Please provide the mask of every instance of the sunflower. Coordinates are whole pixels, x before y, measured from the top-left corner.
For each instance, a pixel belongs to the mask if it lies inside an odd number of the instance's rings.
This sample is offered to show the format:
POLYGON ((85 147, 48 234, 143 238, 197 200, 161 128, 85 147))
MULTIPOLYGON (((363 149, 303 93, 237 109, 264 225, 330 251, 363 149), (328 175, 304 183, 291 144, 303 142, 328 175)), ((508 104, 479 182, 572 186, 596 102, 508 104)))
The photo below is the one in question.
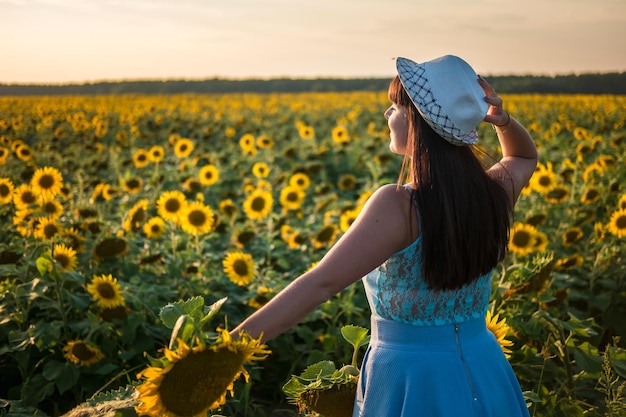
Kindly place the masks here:
POLYGON ((62 226, 54 219, 50 217, 42 217, 38 219, 38 223, 34 232, 34 236, 40 240, 49 241, 51 240, 63 232, 62 226))
POLYGON ((580 202, 584 204, 594 204, 601 198, 601 194, 597 187, 593 186, 589 186, 584 192, 580 199, 580 202))
POLYGON ((262 162, 258 162, 253 165, 252 170, 253 175, 258 178, 267 178, 270 172, 270 168, 269 167, 266 163, 262 162))
POLYGON ((244 248, 248 243, 254 239, 258 235, 254 231, 250 230, 244 230, 237 233, 232 236, 231 240, 233 244, 239 248, 244 248))
POLYGON ((45 197, 53 197, 59 193, 63 185, 63 178, 60 172, 55 167, 44 167, 36 170, 30 183, 33 190, 36 194, 45 197))
POLYGON ((137 388, 137 400, 141 404, 135 408, 138 415, 153 417, 205 417, 209 410, 216 409, 226 402, 226 393, 233 395, 235 381, 242 375, 247 382, 249 375, 244 366, 247 362, 264 360, 270 352, 259 340, 242 333, 238 340, 233 340, 227 330, 220 330, 218 339, 214 344, 207 346, 199 345, 192 348, 178 338, 176 350, 164 349, 164 358, 160 362, 164 365, 148 367, 136 376, 144 381, 137 388))
POLYGON ((347 210, 342 213, 340 217, 340 228, 341 232, 346 232, 356 219, 359 215, 361 208, 356 208, 358 209, 347 210))
POLYGON ((148 152, 149 158, 151 162, 155 162, 156 163, 161 162, 164 158, 164 156, 165 152, 163 147, 159 145, 155 145, 150 148, 148 152))
POLYGON ((212 231, 214 226, 215 219, 212 209, 208 206, 196 201, 197 202, 191 202, 185 205, 179 218, 180 224, 183 230, 188 233, 194 235, 200 235, 212 231))
POLYGON ((10 204, 13 199, 15 188, 12 182, 9 178, 0 178, 0 204, 10 204))
POLYGON ((315 134, 315 131, 313 127, 305 124, 299 124, 298 127, 298 131, 299 135, 302 139, 307 140, 314 138, 315 134))
POLYGON ((142 224, 146 219, 146 213, 148 209, 149 201, 146 199, 141 199, 129 210, 128 215, 123 224, 123 228, 128 232, 135 232, 139 230, 142 224))
POLYGON ((298 188, 288 185, 281 190, 279 200, 281 205, 287 210, 295 210, 300 209, 304 200, 306 195, 305 192, 298 188))
POLYGON ((273 196, 268 192, 260 190, 255 190, 245 199, 243 206, 244 211, 249 218, 253 220, 258 220, 267 217, 271 211, 273 203, 273 196))
POLYGON ((23 161, 29 161, 32 157, 32 153, 31 149, 28 145, 24 144, 21 145, 15 149, 15 152, 18 158, 23 161))
POLYGON ((244 286, 250 283, 253 279, 255 275, 255 265, 252 256, 248 254, 239 251, 235 251, 227 254, 222 263, 223 265, 224 271, 230 280, 234 283, 240 286, 244 286))
POLYGON ((233 217, 238 211, 238 210, 234 203, 231 199, 226 199, 219 202, 218 208, 220 213, 227 217, 233 217))
POLYGON ((202 185, 210 186, 216 183, 219 179, 219 171, 215 165, 210 164, 202 167, 199 172, 199 180, 202 185))
POLYGON ((562 185, 556 185, 547 192, 544 196, 547 202, 552 203, 562 203, 566 201, 569 195, 569 187, 562 185))
POLYGON ((44 215, 49 217, 53 219, 57 219, 63 215, 63 207, 61 203, 53 199, 42 199, 39 204, 39 209, 44 215))
POLYGON ((604 239, 606 235, 606 226, 601 222, 596 222, 594 225, 594 235, 596 242, 602 242, 604 239))
POLYGON ((93 254, 95 258, 99 259, 103 259, 112 258, 119 255, 125 254, 129 250, 127 241, 120 237, 108 237, 100 241, 94 246, 93 250, 93 254))
POLYGON ((275 141, 272 139, 264 135, 260 135, 256 140, 256 144, 259 148, 264 149, 270 149, 274 147, 275 141))
POLYGON ((65 358, 76 364, 83 366, 88 366, 98 362, 105 357, 104 356, 100 349, 82 340, 71 340, 63 349, 65 358))
POLYGON ((7 160, 10 153, 9 149, 3 146, 0 146, 0 164, 5 164, 7 160))
POLYGON ((148 152, 144 149, 139 149, 134 152, 133 157, 133 162, 136 168, 142 168, 146 166, 150 163, 150 157, 148 152))
POLYGON ((533 250, 538 252, 542 252, 546 250, 549 242, 548 235, 545 233, 541 231, 537 230, 534 236, 535 240, 534 244, 534 248, 533 250))
POLYGON ((492 332, 492 333, 498 342, 505 356, 509 358, 512 352, 509 348, 513 346, 513 342, 510 341, 505 338, 509 330, 509 327, 506 323, 506 319, 504 318, 499 322, 499 314, 492 316, 491 312, 487 311, 486 317, 486 321, 487 329, 492 332))
POLYGON ((619 209, 612 213, 608 224, 607 229, 610 233, 619 238, 626 237, 626 209, 619 209))
POLYGON ((338 181, 338 188, 343 191, 346 191, 354 189, 356 185, 356 177, 352 174, 346 174, 342 176, 341 176, 338 181))
POLYGON ((255 138, 252 134, 248 133, 246 133, 240 138, 239 143, 240 147, 241 147, 245 154, 252 154, 252 155, 256 154, 255 138))
POLYGON ((289 184, 290 186, 299 188, 303 190, 305 190, 310 186, 311 182, 311 181, 308 175, 304 173, 294 173, 289 179, 289 184))
POLYGON ((332 224, 328 224, 321 228, 315 235, 312 242, 315 248, 320 248, 325 247, 333 243, 337 236, 338 232, 338 228, 332 224))
POLYGON ((27 208, 32 205, 37 203, 37 196, 32 188, 29 184, 21 184, 14 190, 13 201, 17 209, 27 208))
POLYGON ((101 308, 110 308, 122 305, 125 305, 125 303, 120 285, 117 283, 117 279, 109 275, 94 276, 91 283, 86 287, 87 290, 98 303, 101 308))
POLYGON ((559 270, 563 270, 578 266, 580 266, 584 263, 584 259, 580 254, 576 254, 557 260, 555 265, 555 269, 559 270))
POLYGON ((294 232, 290 234, 286 240, 287 244, 290 249, 298 249, 300 248, 306 243, 307 239, 300 231, 294 231, 294 232))
POLYGON ((259 309, 269 301, 271 296, 274 292, 273 290, 267 287, 261 287, 257 289, 257 295, 253 298, 249 300, 247 304, 251 307, 255 309, 259 309))
POLYGON ((194 148, 194 142, 187 138, 179 138, 174 145, 174 150, 176 157, 180 158, 184 158, 190 155, 194 148))
POLYGON ((347 130, 344 126, 337 126, 332 129, 332 139, 335 143, 340 144, 346 143, 350 141, 350 137, 347 130))
POLYGON ((135 194, 142 190, 143 184, 143 182, 141 178, 133 176, 124 180, 122 183, 122 186, 123 190, 130 194, 135 194))
POLYGON ((63 239, 68 243, 69 247, 77 252, 83 252, 84 250, 83 243, 84 239, 81 235, 79 231, 73 227, 65 229, 62 234, 63 239))
POLYGON ((619 199, 617 204, 617 208, 621 210, 626 209, 626 194, 623 194, 619 199))
POLYGON ((602 178, 605 172, 605 168, 597 162, 595 162, 588 165, 585 169, 582 175, 583 181, 586 183, 591 183, 598 179, 602 178))
POLYGON ((143 231, 146 236, 151 239, 159 239, 164 234, 165 230, 165 223, 162 218, 157 216, 158 217, 153 217, 148 220, 143 226, 143 231))
POLYGON ((562 240, 563 246, 568 247, 572 246, 574 243, 583 237, 583 231, 578 227, 569 227, 562 236, 562 240))
POLYGON ((546 165, 539 163, 536 170, 530 180, 529 185, 532 189, 539 192, 544 194, 550 191, 553 187, 557 185, 557 179, 556 175, 553 170, 551 162, 546 165))
POLYGON ((520 256, 527 255, 535 250, 535 242, 537 229, 533 225, 516 222, 511 228, 508 247, 511 251, 520 256))
POLYGON ((178 221, 177 220, 187 203, 185 195, 182 192, 174 190, 176 191, 167 191, 161 194, 161 195, 157 201, 157 209, 159 216, 166 220, 178 221))
POLYGON ((53 249, 52 256, 55 260, 60 266, 62 271, 70 272, 74 270, 77 264, 76 251, 70 247, 63 244, 54 244, 53 249))

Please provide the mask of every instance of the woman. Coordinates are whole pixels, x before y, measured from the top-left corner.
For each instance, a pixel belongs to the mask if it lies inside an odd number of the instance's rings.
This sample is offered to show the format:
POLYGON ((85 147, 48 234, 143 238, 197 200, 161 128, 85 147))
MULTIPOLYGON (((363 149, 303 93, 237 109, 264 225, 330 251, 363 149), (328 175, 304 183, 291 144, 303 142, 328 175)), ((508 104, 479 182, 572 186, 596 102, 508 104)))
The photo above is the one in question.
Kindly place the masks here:
POLYGON ((506 253, 512 210, 521 190, 534 171, 538 157, 534 142, 524 127, 503 110, 502 101, 488 83, 477 75, 467 63, 458 57, 448 55, 420 64, 401 57, 396 60, 398 75, 390 84, 389 97, 392 104, 385 113, 390 130, 390 151, 405 156, 400 178, 406 177, 406 184, 387 184, 374 192, 351 227, 315 267, 295 280, 268 303, 232 331, 233 337, 243 330, 267 342, 299 322, 320 304, 362 277, 372 312, 372 338, 363 361, 353 416, 368 417, 450 416, 527 416, 528 412, 517 380, 493 335, 486 329, 485 318, 489 296, 491 272, 506 253), (483 120, 494 125, 504 157, 495 165, 485 171, 469 145, 477 142, 476 126, 483 120))

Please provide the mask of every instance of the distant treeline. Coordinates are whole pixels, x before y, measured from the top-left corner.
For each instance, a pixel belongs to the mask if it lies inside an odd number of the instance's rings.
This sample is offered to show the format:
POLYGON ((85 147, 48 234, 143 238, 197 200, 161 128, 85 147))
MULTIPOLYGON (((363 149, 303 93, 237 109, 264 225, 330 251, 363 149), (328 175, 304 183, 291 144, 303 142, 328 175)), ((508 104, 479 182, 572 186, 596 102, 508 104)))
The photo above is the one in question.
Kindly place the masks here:
MULTIPOLYGON (((228 79, 214 78, 203 80, 139 80, 112 82, 101 82, 77 84, 39 85, 0 84, 0 96, 79 95, 151 94, 175 94, 194 93, 199 94, 222 93, 277 93, 322 92, 375 91, 386 91, 390 78, 328 78, 306 79, 279 78, 269 79, 228 79)), ((528 93, 551 94, 609 94, 622 95, 626 94, 626 72, 617 73, 579 74, 548 76, 525 75, 499 76, 485 76, 499 93, 519 94, 528 93)))

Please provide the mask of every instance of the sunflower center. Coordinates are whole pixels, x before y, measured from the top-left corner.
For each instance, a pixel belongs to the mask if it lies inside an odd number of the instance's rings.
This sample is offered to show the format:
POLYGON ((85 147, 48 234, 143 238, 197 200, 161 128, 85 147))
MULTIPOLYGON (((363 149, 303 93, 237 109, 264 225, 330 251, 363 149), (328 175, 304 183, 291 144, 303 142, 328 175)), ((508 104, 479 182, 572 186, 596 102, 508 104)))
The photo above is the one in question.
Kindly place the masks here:
POLYGON ((548 176, 541 176, 539 179, 539 184, 545 187, 546 187, 552 184, 552 181, 550 177, 548 176))
POLYGON ((55 182, 54 178, 50 175, 43 175, 39 180, 38 185, 43 189, 48 189, 52 188, 55 184, 55 182))
POLYGON ((104 258, 108 257, 112 257, 125 252, 127 248, 127 244, 125 240, 121 238, 108 238, 98 243, 94 249, 96 256, 104 258))
POLYGON ((44 232, 44 236, 49 239, 53 237, 57 234, 59 230, 56 225, 52 224, 46 224, 43 231, 44 232))
POLYGON ((207 217, 203 211, 199 210, 192 210, 188 215, 188 219, 190 224, 194 226, 203 226, 207 221, 207 217))
POLYGON ((236 260, 233 265, 233 269, 237 275, 242 276, 247 276, 248 274, 248 267, 247 263, 243 260, 236 260))
POLYGON ((167 212, 171 213, 175 213, 179 211, 181 207, 181 205, 179 201, 175 199, 170 199, 166 201, 165 205, 164 205, 167 212))
POLYGON ((616 222, 615 220, 615 225, 618 229, 622 230, 626 229, 626 216, 624 215, 617 217, 616 222))
POLYGON ((265 199, 261 197, 257 197, 252 200, 252 202, 251 206, 252 210, 259 212, 263 211, 265 208, 265 199))
POLYGON ((132 179, 126 182, 127 186, 131 189, 134 189, 139 188, 140 184, 138 180, 136 179, 132 179))
POLYGON ((520 247, 526 247, 530 244, 531 240, 531 236, 528 232, 524 231, 517 231, 514 235, 512 240, 515 246, 520 247))
POLYGON ((10 195, 11 191, 9 187, 6 184, 2 183, 4 184, 0 184, 0 196, 3 197, 7 197, 10 195))
POLYGON ((317 238, 317 240, 321 242, 329 242, 332 237, 334 233, 334 229, 331 227, 325 227, 318 233, 317 238))
POLYGON ((69 266, 70 262, 70 260, 68 256, 64 254, 58 254, 54 256, 54 257, 57 262, 59 262, 63 268, 67 268, 69 266))
POLYGON ((209 408, 215 401, 219 399, 241 369, 243 364, 243 358, 241 354, 224 349, 217 352, 207 350, 200 352, 193 352, 175 363, 169 372, 164 376, 159 388, 159 392, 163 405, 167 410, 180 416, 191 416, 198 415, 209 408))
POLYGON ((101 283, 97 286, 97 290, 99 294, 102 298, 109 299, 113 299, 116 297, 116 293, 114 289, 110 284, 106 283, 101 283))
POLYGON ((287 201, 293 202, 297 202, 299 200, 298 198, 298 194, 294 192, 289 192, 287 196, 287 201))
POLYGON ((587 192, 586 197, 588 200, 592 200, 598 197, 599 196, 599 192, 597 190, 593 189, 587 192))
POLYGON ((22 194, 21 199, 23 203, 30 204, 34 203, 36 200, 36 196, 31 192, 26 192, 22 194))
POLYGON ((88 361, 95 356, 95 352, 91 349, 84 343, 76 343, 72 348, 72 354, 81 361, 88 361))

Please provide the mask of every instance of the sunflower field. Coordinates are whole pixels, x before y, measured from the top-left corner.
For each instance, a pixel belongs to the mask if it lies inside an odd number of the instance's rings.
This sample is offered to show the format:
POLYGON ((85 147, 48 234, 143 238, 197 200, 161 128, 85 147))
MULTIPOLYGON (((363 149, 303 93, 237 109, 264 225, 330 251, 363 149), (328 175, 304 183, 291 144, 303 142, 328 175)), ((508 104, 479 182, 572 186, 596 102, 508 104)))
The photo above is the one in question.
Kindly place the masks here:
MULTIPOLYGON (((0 416, 59 416, 101 395, 137 386, 141 376, 150 378, 149 361, 164 353, 174 363, 194 349, 181 342, 179 351, 168 350, 171 329, 163 325, 162 307, 202 301, 211 304, 226 298, 212 328, 221 335, 270 299, 297 276, 313 266, 352 223, 372 191, 384 183, 396 182, 402 159, 388 151, 388 129, 383 114, 388 104, 386 93, 236 94, 221 95, 1 97, 0 111, 0 416)), ((532 416, 626 416, 626 187, 626 96, 607 96, 505 95, 505 107, 531 131, 540 152, 538 168, 517 204, 510 235, 510 254, 494 273, 490 315, 501 320, 497 334, 521 383, 532 416)), ((287 401, 281 387, 313 362, 328 360, 346 364, 353 360, 354 349, 342 341, 340 330, 345 325, 369 327, 369 311, 361 284, 356 283, 318 308, 304 322, 266 345, 271 354, 247 367, 219 410, 187 408, 184 415, 256 416, 297 416, 306 413, 287 401)), ((479 129, 483 149, 495 158, 499 153, 495 132, 486 124, 479 129)), ((153 381, 149 392, 160 415, 176 416, 176 411, 163 411, 165 384, 153 381)), ((115 415, 159 415, 147 402, 137 409, 115 415)), ((220 365, 200 372, 217 376, 220 365)))

